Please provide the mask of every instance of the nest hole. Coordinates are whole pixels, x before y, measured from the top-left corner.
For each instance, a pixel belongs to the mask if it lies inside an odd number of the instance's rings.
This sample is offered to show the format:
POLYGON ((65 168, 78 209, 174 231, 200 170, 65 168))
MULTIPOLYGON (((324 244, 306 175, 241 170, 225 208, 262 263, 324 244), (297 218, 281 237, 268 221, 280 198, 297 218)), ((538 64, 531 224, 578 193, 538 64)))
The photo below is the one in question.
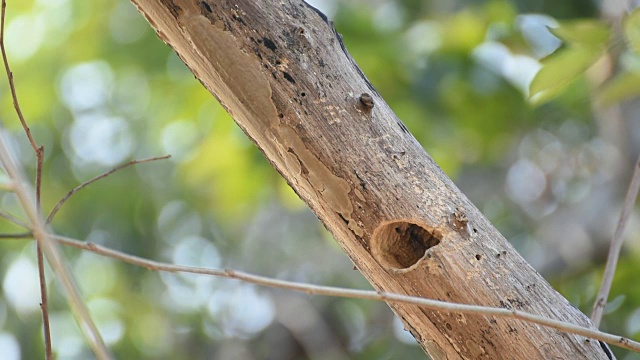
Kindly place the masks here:
POLYGON ((431 231, 420 225, 412 222, 402 221, 395 221, 380 225, 374 232, 373 237, 373 254, 377 261, 387 269, 398 270, 408 269, 417 263, 420 259, 424 257, 428 249, 440 243, 440 237, 435 235, 433 229, 431 231))

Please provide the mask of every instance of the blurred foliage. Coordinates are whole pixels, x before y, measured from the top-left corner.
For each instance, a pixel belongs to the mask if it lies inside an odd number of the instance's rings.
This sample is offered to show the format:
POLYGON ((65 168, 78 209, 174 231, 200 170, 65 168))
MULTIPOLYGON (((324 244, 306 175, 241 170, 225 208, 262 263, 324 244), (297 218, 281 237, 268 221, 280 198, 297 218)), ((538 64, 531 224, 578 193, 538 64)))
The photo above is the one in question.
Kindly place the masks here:
MULTIPOLYGON (((633 160, 640 151, 638 31, 637 10, 622 19, 601 20, 597 2, 573 1, 320 0, 313 2, 332 18, 348 49, 374 85, 434 159, 536 269, 542 273, 575 305, 588 314, 599 283, 610 236, 617 220, 633 160), (542 91, 545 101, 534 101, 542 91)), ((170 153, 173 159, 130 167, 78 192, 62 209, 52 224, 56 232, 153 259, 187 265, 236 268, 284 279, 357 288, 370 287, 311 213, 171 50, 163 44, 127 0, 9 0, 6 40, 22 107, 37 140, 46 147, 42 209, 49 210, 70 188, 125 161, 170 153)), ((422 358, 423 353, 384 304, 309 296, 257 287, 233 281, 177 274, 156 273, 72 249, 64 251, 109 347, 121 359, 299 359, 303 358, 360 359, 422 358)), ((0 353, 4 359, 42 359, 43 348, 34 243, 6 239, 0 243, 0 353)), ((640 340, 640 292, 632 286, 640 266, 640 222, 637 210, 627 231, 627 240, 602 329, 640 340)), ((50 280, 54 348, 59 359, 91 358, 57 284, 50 280)), ((33 176, 35 159, 14 114, 5 80, 0 87, 0 118, 10 134, 17 157, 33 176)), ((24 218, 13 193, 1 193, 2 210, 24 218)), ((20 231, 16 226, 0 221, 0 233, 20 231)), ((638 355, 614 349, 620 359, 640 359, 638 355)))

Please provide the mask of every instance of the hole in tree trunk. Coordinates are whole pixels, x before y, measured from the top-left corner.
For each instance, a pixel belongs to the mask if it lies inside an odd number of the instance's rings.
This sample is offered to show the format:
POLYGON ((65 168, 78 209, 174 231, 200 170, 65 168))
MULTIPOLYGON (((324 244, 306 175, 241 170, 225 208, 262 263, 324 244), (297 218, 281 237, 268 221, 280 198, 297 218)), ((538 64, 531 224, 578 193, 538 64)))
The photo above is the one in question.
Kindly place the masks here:
POLYGON ((433 231, 428 230, 424 227, 415 223, 406 221, 394 221, 381 224, 374 232, 372 239, 372 252, 377 261, 387 269, 396 270, 403 270, 409 268, 417 263, 425 254, 426 250, 440 243, 440 238, 435 235, 433 231))

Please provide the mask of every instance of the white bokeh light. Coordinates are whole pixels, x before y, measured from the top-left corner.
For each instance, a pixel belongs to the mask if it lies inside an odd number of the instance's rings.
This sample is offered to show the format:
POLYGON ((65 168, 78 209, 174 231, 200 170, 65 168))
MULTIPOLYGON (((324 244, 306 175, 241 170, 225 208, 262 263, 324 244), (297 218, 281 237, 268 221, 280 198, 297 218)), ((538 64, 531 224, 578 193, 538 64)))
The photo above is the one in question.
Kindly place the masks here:
POLYGON ((113 73, 110 66, 105 61, 95 61, 76 65, 67 70, 63 75, 60 81, 59 88, 61 99, 67 106, 75 112, 83 111, 99 107, 105 105, 110 98, 113 84, 113 73))
POLYGON ((543 193, 547 184, 544 172, 534 163, 527 159, 519 159, 516 163, 512 165, 507 174, 507 192, 513 200, 521 204, 526 204, 537 200, 543 193))
POLYGON ((169 153, 175 161, 183 161, 187 160, 198 140, 201 135, 201 132, 193 122, 185 120, 177 120, 168 124, 163 128, 161 137, 162 141, 162 146, 165 153, 169 153))
POLYGON ((512 53, 510 49, 503 44, 493 41, 488 41, 481 44, 473 50, 472 56, 478 63, 487 68, 500 75, 518 89, 526 96, 528 96, 530 84, 541 67, 540 63, 535 59, 531 57, 512 53))
POLYGON ((9 58, 14 61, 24 60, 30 57, 36 53, 44 41, 45 29, 45 23, 41 15, 26 15, 19 16, 10 22, 6 28, 5 44, 9 58))
POLYGON ((100 114, 88 114, 76 117, 70 129, 70 142, 76 156, 82 161, 86 163, 95 163, 102 166, 113 166, 124 161, 128 157, 130 156, 133 149, 133 138, 128 123, 123 119, 119 117, 111 117, 100 114))
POLYGON ((0 332, 0 355, 3 360, 21 360, 21 351, 19 343, 13 334, 5 332, 0 332))
POLYGON ((525 40, 528 42, 537 58, 542 58, 554 52, 561 44, 561 40, 552 34, 549 28, 557 27, 558 23, 556 20, 549 16, 541 14, 525 14, 517 17, 516 22, 525 40))
POLYGON ((275 307, 270 297, 262 293, 258 293, 253 285, 240 284, 233 287, 224 289, 219 289, 211 298, 208 305, 209 312, 213 319, 219 323, 223 331, 228 337, 250 338, 254 336, 271 324, 275 317, 275 307))
POLYGON ((10 265, 4 278, 3 285, 4 295, 11 306, 19 313, 28 314, 39 310, 40 291, 38 281, 38 271, 34 263, 25 257, 19 257, 10 265))
POLYGON ((50 319, 51 333, 55 335, 55 341, 53 341, 52 346, 56 354, 58 359, 72 359, 78 357, 86 346, 79 329, 78 326, 71 313, 64 311, 50 313, 50 319))

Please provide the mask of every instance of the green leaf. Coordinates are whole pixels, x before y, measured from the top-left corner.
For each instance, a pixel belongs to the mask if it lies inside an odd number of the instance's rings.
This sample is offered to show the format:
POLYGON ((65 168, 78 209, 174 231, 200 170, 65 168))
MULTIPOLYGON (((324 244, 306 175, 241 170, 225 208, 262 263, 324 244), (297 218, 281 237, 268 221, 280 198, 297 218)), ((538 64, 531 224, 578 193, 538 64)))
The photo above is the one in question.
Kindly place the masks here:
POLYGON ((630 14, 626 16, 623 22, 624 29, 624 33, 631 45, 632 49, 636 52, 640 52, 640 8, 636 9, 630 14))
POLYGON ((621 73, 613 79, 604 84, 598 93, 597 98, 600 103, 605 106, 608 106, 621 101, 632 98, 640 94, 640 73, 630 72, 621 73))
POLYGON ((603 46, 609 38, 610 32, 609 26, 597 20, 574 20, 572 21, 561 22, 557 28, 550 28, 550 31, 556 36, 572 47, 582 47, 594 49, 597 49, 603 46))
POLYGON ((530 95, 529 99, 532 104, 537 105, 550 100, 560 94, 563 89, 586 71, 600 56, 602 52, 589 48, 579 48, 570 48, 560 49, 542 61, 543 66, 532 81, 529 91, 530 95))

